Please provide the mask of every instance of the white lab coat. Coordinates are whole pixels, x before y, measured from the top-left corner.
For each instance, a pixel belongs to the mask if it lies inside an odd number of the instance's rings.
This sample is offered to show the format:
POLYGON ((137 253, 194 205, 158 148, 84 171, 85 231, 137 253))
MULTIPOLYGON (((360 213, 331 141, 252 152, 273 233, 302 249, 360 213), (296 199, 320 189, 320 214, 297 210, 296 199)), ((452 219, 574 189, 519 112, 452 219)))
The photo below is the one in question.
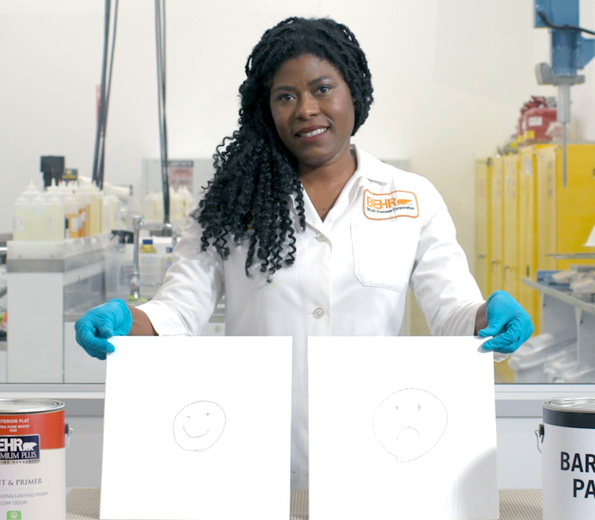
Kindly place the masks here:
POLYGON ((477 285, 470 273, 465 255, 456 240, 454 225, 442 198, 427 179, 385 164, 355 146, 358 167, 323 222, 305 193, 306 230, 297 234, 295 263, 276 272, 271 283, 254 265, 249 279, 245 274, 246 245, 233 247, 229 259, 224 262, 214 250, 199 253, 201 229, 195 220, 189 219, 174 253, 174 262, 165 277, 163 286, 151 301, 141 306, 160 335, 200 335, 221 296, 226 295, 226 335, 293 336, 292 489, 304 489, 307 485, 307 337, 324 335, 373 336, 399 335, 405 310, 407 286, 411 286, 434 335, 473 335, 476 313, 483 300, 477 285))

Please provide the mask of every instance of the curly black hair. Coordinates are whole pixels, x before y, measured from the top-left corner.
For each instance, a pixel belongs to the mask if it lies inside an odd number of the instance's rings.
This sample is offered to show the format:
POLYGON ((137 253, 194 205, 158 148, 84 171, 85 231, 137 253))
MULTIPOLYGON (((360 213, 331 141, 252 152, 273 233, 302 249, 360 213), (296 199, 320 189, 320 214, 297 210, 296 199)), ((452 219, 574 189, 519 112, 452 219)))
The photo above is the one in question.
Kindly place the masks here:
POLYGON ((215 172, 197 208, 191 215, 202 225, 201 251, 205 250, 212 244, 224 260, 230 256, 230 241, 237 245, 247 240, 249 245, 245 266, 246 275, 250 276, 250 268, 255 262, 260 262, 260 272, 266 273, 269 280, 277 270, 294 262, 296 253, 296 233, 305 228, 305 219, 303 190, 297 171, 297 161, 282 143, 275 128, 269 105, 270 90, 274 76, 282 64, 288 60, 306 54, 312 54, 333 64, 342 75, 354 98, 355 118, 352 136, 367 118, 373 99, 373 90, 367 60, 354 34, 345 26, 329 18, 313 19, 290 17, 267 30, 248 58, 245 68, 246 78, 240 87, 241 106, 239 114, 239 128, 229 137, 224 138, 213 156, 215 172), (298 216, 292 218, 290 207, 293 195, 298 216))

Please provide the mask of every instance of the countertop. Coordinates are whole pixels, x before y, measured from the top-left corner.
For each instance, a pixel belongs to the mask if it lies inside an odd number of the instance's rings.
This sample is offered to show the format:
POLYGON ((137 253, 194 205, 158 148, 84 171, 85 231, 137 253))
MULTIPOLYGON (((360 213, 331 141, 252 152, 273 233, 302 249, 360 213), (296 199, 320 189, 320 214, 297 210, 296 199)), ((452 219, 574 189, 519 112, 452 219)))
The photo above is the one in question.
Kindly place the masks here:
MULTIPOLYGON (((542 520, 542 495, 541 490, 533 489, 529 490, 499 490, 500 506, 500 520, 542 520)), ((67 495, 67 520, 99 520, 100 490, 96 488, 76 488, 69 491, 67 495)), ((292 493, 291 514, 290 520, 308 520, 308 500, 307 491, 296 491, 292 493)))

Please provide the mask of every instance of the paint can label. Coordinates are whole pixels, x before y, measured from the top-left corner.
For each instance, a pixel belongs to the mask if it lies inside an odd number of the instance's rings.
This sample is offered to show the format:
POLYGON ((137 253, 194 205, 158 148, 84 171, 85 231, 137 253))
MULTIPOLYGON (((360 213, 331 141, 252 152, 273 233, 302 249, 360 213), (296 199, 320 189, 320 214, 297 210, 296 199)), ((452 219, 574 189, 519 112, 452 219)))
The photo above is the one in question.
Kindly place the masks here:
POLYGON ((0 520, 34 520, 42 518, 49 520, 63 520, 66 516, 65 493, 65 436, 64 409, 53 412, 28 414, 0 415, 0 520))
POLYGON ((545 423, 545 427, 542 453, 543 473, 543 520, 592 520, 595 516, 595 430, 586 428, 569 428, 545 423))

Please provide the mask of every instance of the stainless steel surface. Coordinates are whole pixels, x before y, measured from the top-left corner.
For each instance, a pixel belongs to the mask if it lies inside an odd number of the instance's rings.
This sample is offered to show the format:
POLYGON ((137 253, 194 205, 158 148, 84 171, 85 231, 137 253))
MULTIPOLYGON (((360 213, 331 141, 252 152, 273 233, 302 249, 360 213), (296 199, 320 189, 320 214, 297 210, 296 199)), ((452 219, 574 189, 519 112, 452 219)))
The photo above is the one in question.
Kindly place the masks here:
POLYGON ((103 270, 103 251, 91 251, 84 253, 78 254, 61 258, 33 259, 16 258, 7 260, 7 272, 24 273, 34 272, 39 273, 48 273, 55 272, 64 273, 79 270, 87 270, 95 267, 98 273, 103 270))
POLYGON ((544 284, 535 282, 526 278, 524 278, 521 283, 538 290, 545 294, 552 296, 564 302, 574 306, 588 313, 595 314, 595 303, 592 303, 573 297, 569 291, 563 291, 557 288, 551 287, 544 284))

